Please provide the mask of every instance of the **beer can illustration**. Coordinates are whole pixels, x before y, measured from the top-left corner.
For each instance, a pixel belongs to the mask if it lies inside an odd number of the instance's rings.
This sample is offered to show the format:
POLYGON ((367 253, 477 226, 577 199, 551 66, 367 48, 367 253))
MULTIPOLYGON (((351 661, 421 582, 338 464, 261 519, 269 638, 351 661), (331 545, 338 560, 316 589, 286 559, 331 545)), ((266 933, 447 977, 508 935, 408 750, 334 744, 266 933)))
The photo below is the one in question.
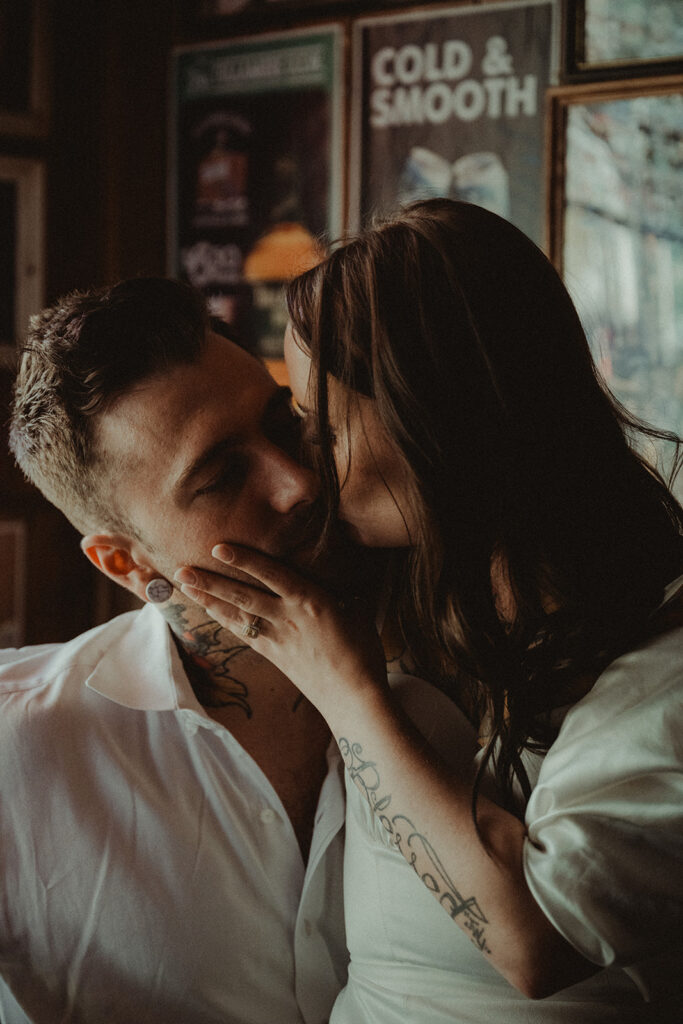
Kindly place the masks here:
POLYGON ((476 152, 464 156, 455 161, 452 166, 452 179, 451 194, 452 198, 463 200, 485 208, 506 218, 510 216, 510 203, 509 176, 498 155, 491 152, 476 152))
POLYGON ((252 286, 253 309, 252 318, 259 354, 267 358, 282 358, 284 335, 289 317, 284 296, 284 283, 296 275, 316 265, 324 255, 316 240, 304 225, 298 222, 281 222, 272 226, 254 245, 245 257, 243 272, 244 279, 252 286))
POLYGON ((246 151, 239 151, 229 147, 227 132, 221 130, 217 135, 216 144, 199 164, 197 171, 197 204, 205 206, 219 205, 245 195, 247 189, 248 171, 248 159, 246 151))
POLYGON ((434 152, 424 147, 415 146, 411 148, 401 171, 398 184, 398 203, 404 204, 415 200, 448 195, 451 183, 452 173, 450 162, 434 152))
POLYGON ((207 228, 246 227, 250 221, 249 176, 249 149, 251 126, 243 117, 223 112, 217 112, 201 120, 193 130, 197 154, 194 207, 192 223, 194 228, 207 228))

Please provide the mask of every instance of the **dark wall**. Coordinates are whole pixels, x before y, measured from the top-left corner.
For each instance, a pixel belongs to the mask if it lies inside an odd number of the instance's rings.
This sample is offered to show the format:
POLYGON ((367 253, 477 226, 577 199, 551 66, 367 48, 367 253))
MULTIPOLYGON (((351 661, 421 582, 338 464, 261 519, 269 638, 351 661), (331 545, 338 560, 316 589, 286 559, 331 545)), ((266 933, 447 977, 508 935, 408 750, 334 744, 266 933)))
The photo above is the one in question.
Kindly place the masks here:
POLYGON ((139 3, 113 0, 57 0, 52 35, 53 108, 48 157, 49 196, 48 205, 48 300, 64 291, 145 273, 163 273, 165 268, 166 152, 166 101, 167 57, 174 34, 173 0, 145 0, 139 3))
MULTIPOLYGON (((166 66, 175 26, 172 0, 52 0, 45 58, 49 63, 50 101, 49 132, 44 139, 0 137, 0 152, 43 158, 47 169, 46 250, 45 298, 48 305, 65 292, 111 282, 123 277, 165 273, 166 159, 166 66)), ((7 453, 6 424, 12 374, 0 369, 0 517, 22 519, 27 526, 26 644, 68 639, 129 605, 125 592, 109 583, 91 567, 79 549, 79 537, 63 517, 23 480, 7 453)))

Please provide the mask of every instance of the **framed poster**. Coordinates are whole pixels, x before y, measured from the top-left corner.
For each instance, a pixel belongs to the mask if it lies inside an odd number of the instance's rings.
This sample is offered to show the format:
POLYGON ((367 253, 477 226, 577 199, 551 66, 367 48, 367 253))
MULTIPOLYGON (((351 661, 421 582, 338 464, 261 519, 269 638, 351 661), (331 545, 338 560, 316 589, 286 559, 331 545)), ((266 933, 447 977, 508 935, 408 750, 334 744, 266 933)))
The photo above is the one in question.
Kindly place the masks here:
POLYGON ((48 80, 47 27, 46 23, 49 4, 40 0, 0 0, 0 131, 6 134, 39 136, 45 134, 48 124, 48 80))
MULTIPOLYGON (((205 19, 222 18, 244 14, 256 15, 283 10, 289 13, 317 13, 324 12, 326 8, 334 7, 338 15, 339 9, 352 11, 362 4, 367 4, 369 0, 186 0, 186 8, 197 17, 205 19)), ((386 7, 412 3, 414 0, 374 0, 373 6, 386 7)))
POLYGON ((683 434, 683 176, 680 169, 683 150, 683 87, 680 77, 656 80, 642 78, 619 86, 603 83, 557 90, 551 97, 550 112, 554 138, 551 231, 552 255, 579 310, 598 366, 617 398, 634 413, 655 426, 683 434))
MULTIPOLYGON (((285 9, 289 11, 307 12, 313 9, 323 9, 332 5, 339 6, 341 0, 187 0, 187 6, 192 8, 197 16, 206 19, 219 17, 223 18, 243 14, 256 14, 274 10, 285 9)), ((345 0, 346 3, 358 3, 362 0, 345 0)))
POLYGON ((43 163, 35 159, 0 156, 0 365, 14 365, 18 345, 25 333, 30 315, 40 310, 44 299, 44 242, 45 174, 43 163))
POLYGON ((19 520, 0 520, 0 570, 3 586, 0 590, 0 648, 19 647, 25 643, 25 596, 26 536, 25 524, 19 520))
POLYGON ((459 198, 482 205, 508 218, 538 243, 544 243, 544 99, 547 86, 556 80, 559 53, 556 3, 551 0, 518 0, 467 7, 450 7, 362 19, 356 23, 353 41, 353 84, 354 94, 350 215, 354 228, 376 213, 384 214, 413 199, 434 195, 459 198))
POLYGON ((567 54, 566 61, 568 77, 575 79, 620 74, 671 73, 680 69, 683 61, 683 3, 679 0, 565 0, 567 24, 567 54))
POLYGON ((200 288, 208 297, 211 311, 233 325, 243 343, 265 358, 281 359, 286 313, 281 289, 284 281, 317 262, 326 242, 340 233, 342 190, 342 122, 341 27, 329 26, 245 38, 228 43, 185 48, 174 53, 173 72, 171 226, 170 272, 200 288))

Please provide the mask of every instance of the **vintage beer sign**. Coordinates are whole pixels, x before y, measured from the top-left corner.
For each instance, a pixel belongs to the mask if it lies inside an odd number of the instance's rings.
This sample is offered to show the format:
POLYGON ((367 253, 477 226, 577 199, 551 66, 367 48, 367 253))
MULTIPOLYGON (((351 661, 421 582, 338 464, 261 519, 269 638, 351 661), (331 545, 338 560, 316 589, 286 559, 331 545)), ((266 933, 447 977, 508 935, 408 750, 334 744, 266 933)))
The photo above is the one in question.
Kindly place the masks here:
POLYGON ((530 0, 371 18, 359 20, 354 33, 352 220, 357 225, 373 214, 390 212, 398 204, 429 195, 450 196, 484 205, 512 221, 539 243, 543 241, 544 149, 544 94, 557 73, 556 12, 553 0, 530 0))

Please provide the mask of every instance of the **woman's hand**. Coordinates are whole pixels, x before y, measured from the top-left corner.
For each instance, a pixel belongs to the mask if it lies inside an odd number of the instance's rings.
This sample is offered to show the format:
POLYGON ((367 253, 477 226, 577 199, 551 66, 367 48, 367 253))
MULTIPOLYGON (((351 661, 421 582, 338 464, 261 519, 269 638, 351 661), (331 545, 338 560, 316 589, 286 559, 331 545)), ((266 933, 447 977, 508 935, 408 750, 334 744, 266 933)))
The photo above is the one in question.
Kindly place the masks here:
POLYGON ((175 574, 183 592, 250 647, 280 668, 322 713, 338 743, 349 774, 376 814, 409 864, 417 887, 421 879, 453 920, 500 973, 527 995, 544 996, 590 975, 596 969, 570 947, 545 916, 528 889, 523 870, 524 825, 516 817, 481 796, 478 805, 478 825, 489 846, 487 856, 471 815, 471 775, 446 767, 389 694, 381 645, 368 608, 340 609, 337 601, 315 584, 263 554, 236 546, 219 545, 211 552, 216 559, 251 576, 254 585, 202 570, 183 568, 175 574))
POLYGON ((336 711, 350 699, 387 690, 384 653, 374 625, 374 612, 362 601, 353 601, 348 609, 319 586, 277 561, 259 552, 239 546, 220 544, 211 551, 214 558, 253 577, 255 585, 197 568, 182 567, 174 576, 184 594, 205 608, 214 619, 279 668, 319 710, 331 725, 336 711))

